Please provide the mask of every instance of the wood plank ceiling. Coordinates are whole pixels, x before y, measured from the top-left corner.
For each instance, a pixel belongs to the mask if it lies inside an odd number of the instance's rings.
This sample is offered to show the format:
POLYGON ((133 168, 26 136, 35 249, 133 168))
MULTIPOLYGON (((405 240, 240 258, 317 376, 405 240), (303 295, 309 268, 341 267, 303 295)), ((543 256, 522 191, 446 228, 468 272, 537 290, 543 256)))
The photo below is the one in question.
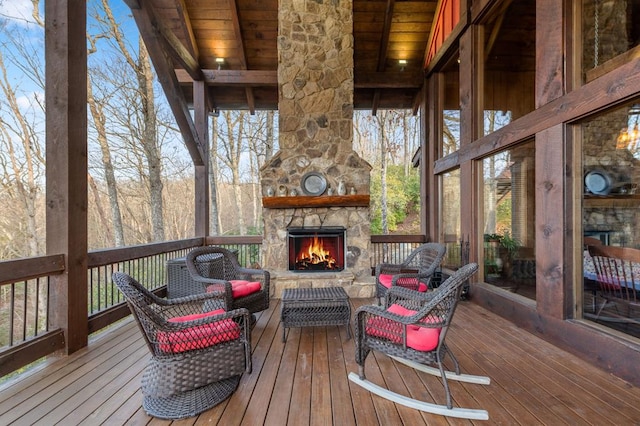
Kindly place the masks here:
MULTIPOLYGON (((198 135, 190 110, 193 104, 194 81, 205 83, 208 108, 210 112, 221 110, 276 110, 278 105, 277 68, 278 0, 123 0, 130 8, 193 162, 197 167, 206 163, 206 148, 198 135)), ((378 109, 397 108, 417 109, 420 102, 421 87, 424 81, 423 69, 429 38, 438 0, 353 0, 354 70, 354 109, 370 109, 374 115, 378 109), (398 61, 402 59, 406 61, 402 66, 398 61)))
MULTIPOLYGON (((174 69, 178 79, 171 84, 179 84, 185 101, 192 104, 192 80, 205 80, 209 88, 210 109, 244 109, 248 110, 277 109, 278 96, 277 81, 277 66, 278 0, 125 0, 132 10, 146 44, 159 43, 169 63, 164 69, 174 69), (225 60, 221 65, 216 61, 217 57, 225 60), (142 25, 146 19, 149 25, 142 25)), ((431 28, 438 0, 354 0, 354 105, 355 109, 416 108, 419 102, 420 90, 423 80, 423 65, 431 28), (407 61, 405 65, 399 65, 400 58, 407 61)), ((163 59, 150 52, 158 73, 162 72, 156 62, 163 59)))

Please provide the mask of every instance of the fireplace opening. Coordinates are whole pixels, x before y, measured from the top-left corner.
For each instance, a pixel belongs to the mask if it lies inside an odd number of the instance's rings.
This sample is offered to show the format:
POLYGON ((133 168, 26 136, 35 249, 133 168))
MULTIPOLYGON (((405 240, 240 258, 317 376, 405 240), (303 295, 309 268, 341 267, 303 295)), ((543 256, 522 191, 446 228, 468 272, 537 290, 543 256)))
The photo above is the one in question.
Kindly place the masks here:
POLYGON ((319 227, 315 228, 288 228, 288 263, 290 271, 305 272, 342 271, 345 266, 345 228, 341 227, 319 227))

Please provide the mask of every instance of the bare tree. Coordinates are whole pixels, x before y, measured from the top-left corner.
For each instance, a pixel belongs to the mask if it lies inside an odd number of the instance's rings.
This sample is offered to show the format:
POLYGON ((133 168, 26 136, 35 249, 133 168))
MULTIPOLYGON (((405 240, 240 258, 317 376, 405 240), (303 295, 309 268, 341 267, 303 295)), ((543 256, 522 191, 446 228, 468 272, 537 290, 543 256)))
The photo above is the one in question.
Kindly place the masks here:
MULTIPOLYGON (((106 116, 104 110, 105 100, 103 99, 97 102, 94 97, 91 78, 91 73, 88 74, 88 100, 89 108, 95 129, 97 141, 100 147, 102 164, 107 188, 110 208, 113 233, 108 233, 108 237, 113 237, 110 242, 117 247, 125 245, 125 239, 116 181, 110 146, 109 147, 106 125, 106 116)), ((95 197, 96 199, 96 207, 100 210, 101 208, 98 197, 99 193, 97 186, 93 183, 95 197)), ((110 228, 109 224, 105 222, 104 226, 110 228)))
POLYGON ((16 239, 15 231, 23 229, 26 246, 17 245, 7 245, 12 251, 6 254, 11 257, 34 256, 41 254, 43 247, 42 230, 38 224, 44 223, 37 215, 37 208, 38 198, 41 194, 40 183, 44 173, 44 166, 45 162, 40 135, 20 107, 16 90, 9 80, 3 53, 0 49, 0 90, 4 96, 1 100, 0 109, 4 111, 0 118, 0 128, 1 160, 2 174, 1 178, 3 192, 10 198, 12 204, 18 208, 24 221, 21 225, 11 221, 13 229, 9 230, 10 239, 16 239))
POLYGON ((225 125, 224 131, 219 131, 218 134, 223 143, 218 146, 218 157, 224 164, 231 174, 231 182, 234 193, 233 202, 234 202, 233 211, 237 213, 238 225, 240 235, 246 235, 246 227, 242 202, 242 195, 240 185, 241 181, 240 176, 240 163, 243 150, 242 142, 244 133, 245 118, 246 112, 242 111, 225 111, 220 114, 225 125))
MULTIPOLYGON (((153 241, 161 241, 165 240, 163 209, 163 199, 162 160, 157 131, 158 123, 155 102, 154 76, 147 51, 141 38, 139 38, 137 56, 133 54, 120 27, 112 12, 108 0, 101 0, 102 14, 96 14, 95 19, 104 27, 104 31, 114 43, 125 62, 135 74, 137 83, 135 104, 140 117, 127 117, 126 121, 137 126, 137 130, 131 129, 131 139, 138 139, 133 142, 138 143, 144 154, 145 163, 140 165, 145 172, 140 176, 147 185, 150 203, 153 241)), ((129 110, 128 115, 133 111, 129 110)))

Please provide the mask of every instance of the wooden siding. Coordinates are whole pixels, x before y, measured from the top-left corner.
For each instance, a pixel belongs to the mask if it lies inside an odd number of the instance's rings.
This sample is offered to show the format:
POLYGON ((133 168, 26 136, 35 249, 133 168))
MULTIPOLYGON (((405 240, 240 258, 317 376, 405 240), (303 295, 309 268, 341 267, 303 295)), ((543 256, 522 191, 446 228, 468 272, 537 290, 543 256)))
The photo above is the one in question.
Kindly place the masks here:
MULTIPOLYGON (((288 333, 286 343, 282 343, 279 301, 274 300, 269 310, 260 314, 253 334, 253 373, 244 375, 238 389, 230 399, 197 417, 173 423, 183 425, 207 424, 234 425, 238 424, 295 425, 307 424, 374 425, 520 424, 524 425, 545 424, 562 425, 636 424, 640 419, 640 388, 635 387, 526 332, 471 302, 461 302, 448 337, 449 344, 458 356, 463 372, 488 375, 493 382, 488 386, 450 382, 455 405, 489 410, 490 422, 450 419, 399 406, 371 394, 348 381, 347 374, 358 369, 354 361, 354 339, 347 340, 344 327, 293 328, 288 333)), ((53 361, 0 387, 0 423, 85 425, 170 424, 147 416, 141 408, 140 378, 149 354, 135 323, 125 319, 123 324, 92 338, 88 347, 68 357, 53 361)), ((408 369, 379 354, 372 354, 365 369, 370 380, 412 397, 444 401, 444 392, 439 379, 408 369)), ((352 299, 353 308, 371 300, 352 299)))

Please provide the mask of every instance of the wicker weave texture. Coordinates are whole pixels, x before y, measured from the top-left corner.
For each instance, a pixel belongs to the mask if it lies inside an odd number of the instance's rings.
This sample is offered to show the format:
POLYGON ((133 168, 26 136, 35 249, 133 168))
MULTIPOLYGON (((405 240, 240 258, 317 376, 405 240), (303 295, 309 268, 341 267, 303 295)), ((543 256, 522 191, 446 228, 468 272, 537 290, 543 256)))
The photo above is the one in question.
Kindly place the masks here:
POLYGON ((193 249, 186 257, 187 268, 192 279, 201 285, 204 289, 224 295, 229 309, 245 308, 251 313, 256 313, 268 309, 270 300, 270 275, 268 271, 262 269, 244 268, 239 265, 237 257, 234 252, 221 247, 208 246, 193 249), (231 280, 260 281, 261 290, 243 297, 233 298, 231 280))
POLYGON ((245 309, 211 312, 225 306, 224 298, 216 294, 199 294, 173 299, 159 298, 127 274, 116 272, 113 276, 113 280, 125 297, 152 355, 148 363, 142 378, 143 407, 149 415, 165 419, 179 419, 196 415, 222 402, 236 389, 241 375, 245 372, 251 372, 251 345, 249 329, 249 312, 245 309))
MULTIPOLYGON (((359 377, 365 379, 365 362, 369 353, 373 350, 392 356, 424 364, 436 364, 441 373, 445 372, 442 363, 448 354, 455 367, 455 372, 459 374, 459 363, 445 343, 445 338, 459 300, 463 286, 477 270, 477 264, 470 263, 460 268, 436 289, 423 293, 400 287, 392 287, 386 292, 384 306, 368 305, 359 307, 355 314, 356 362, 359 366, 359 377), (408 333, 411 327, 440 329, 437 345, 433 350, 423 351, 413 349, 407 345, 408 333), (399 305, 415 313, 409 315, 400 315, 387 310, 391 305, 399 305)), ((445 389, 448 408, 452 407, 451 397, 445 374, 440 375, 445 389)))
MULTIPOLYGON (((175 298, 205 293, 205 286, 193 279, 186 265, 186 257, 182 257, 168 260, 166 264, 168 277, 167 284, 167 298, 175 298)), ((221 268, 215 264, 222 262, 222 254, 216 254, 211 256, 210 260, 202 263, 202 269, 210 274, 215 270, 221 268)))
POLYGON ((376 298, 384 298, 388 288, 381 284, 379 278, 381 274, 389 275, 393 275, 392 286, 400 286, 414 290, 418 290, 419 283, 424 283, 427 287, 431 288, 430 281, 434 273, 440 265, 447 249, 444 244, 436 243, 426 243, 421 245, 411 252, 403 262, 399 264, 383 263, 377 265, 375 270, 376 282, 376 298))
POLYGON ((281 302, 281 319, 283 327, 283 342, 285 338, 286 328, 295 327, 340 325, 346 325, 348 338, 350 334, 350 326, 351 310, 348 296, 342 287, 328 287, 324 288, 308 288, 284 289, 281 302))

